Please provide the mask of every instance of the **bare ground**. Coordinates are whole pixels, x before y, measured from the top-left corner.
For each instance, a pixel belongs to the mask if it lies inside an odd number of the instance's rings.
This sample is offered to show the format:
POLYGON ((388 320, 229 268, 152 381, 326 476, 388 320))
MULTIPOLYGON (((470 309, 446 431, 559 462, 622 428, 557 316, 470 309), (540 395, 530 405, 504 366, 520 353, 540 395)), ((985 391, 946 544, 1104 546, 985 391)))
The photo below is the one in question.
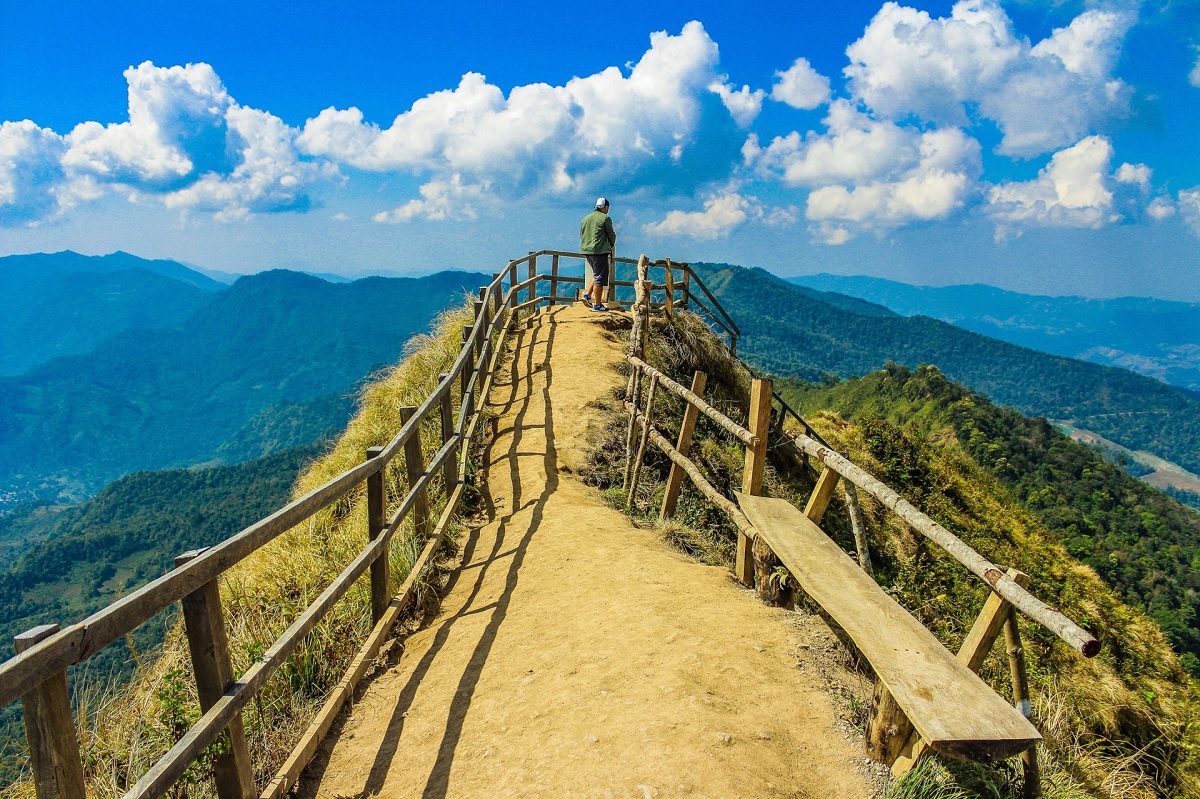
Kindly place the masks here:
POLYGON ((857 741, 852 741, 833 693, 861 695, 861 687, 834 663, 836 643, 818 619, 764 606, 720 569, 693 562, 603 503, 598 493, 575 479, 600 420, 594 403, 622 381, 614 369, 622 352, 590 312, 578 306, 543 313, 518 334, 512 374, 500 378, 489 400, 497 418, 486 465, 488 512, 472 526, 463 546, 461 567, 452 572, 436 619, 408 639, 400 661, 372 681, 300 785, 301 796, 324 799, 356 797, 868 797, 877 794, 857 741))

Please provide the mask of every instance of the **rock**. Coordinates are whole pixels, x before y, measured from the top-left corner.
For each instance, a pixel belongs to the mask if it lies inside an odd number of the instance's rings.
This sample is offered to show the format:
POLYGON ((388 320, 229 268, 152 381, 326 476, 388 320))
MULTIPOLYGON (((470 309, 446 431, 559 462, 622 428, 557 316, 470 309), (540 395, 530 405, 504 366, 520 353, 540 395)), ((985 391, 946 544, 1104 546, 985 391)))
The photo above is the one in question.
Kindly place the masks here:
POLYGON ((731 744, 733 739, 731 735, 727 733, 723 732, 719 732, 716 734, 719 741, 726 744, 731 744))

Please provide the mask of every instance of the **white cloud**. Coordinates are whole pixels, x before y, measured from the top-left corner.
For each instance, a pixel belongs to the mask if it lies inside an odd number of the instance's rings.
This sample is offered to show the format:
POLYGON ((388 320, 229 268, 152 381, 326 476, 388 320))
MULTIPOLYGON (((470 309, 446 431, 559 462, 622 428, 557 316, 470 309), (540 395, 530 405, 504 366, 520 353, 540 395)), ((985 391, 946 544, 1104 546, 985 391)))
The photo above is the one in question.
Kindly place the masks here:
POLYGON ((1091 136, 1070 147, 1055 153, 1050 162, 1033 181, 1003 183, 991 188, 988 194, 989 210, 996 221, 1056 227, 1098 228, 1119 220, 1120 216, 1114 212, 1114 198, 1109 186, 1109 170, 1113 152, 1110 142, 1103 137, 1091 136))
POLYGON ((710 90, 717 94, 739 127, 746 128, 750 126, 760 113, 765 93, 762 89, 751 91, 748 85, 744 85, 740 90, 734 90, 723 82, 710 86, 710 90))
POLYGON ((51 130, 41 128, 30 120, 0 123, 0 225, 30 223, 52 211, 59 204, 52 188, 61 182, 63 175, 60 160, 66 148, 62 139, 51 130))
POLYGON ((1153 200, 1147 208, 1147 214, 1153 219, 1160 222, 1172 216, 1177 212, 1174 204, 1169 198, 1163 197, 1158 197, 1153 200))
POLYGON ((975 113, 995 121, 1005 135, 997 150, 1002 154, 1031 157, 1062 147, 1126 114, 1132 89, 1112 75, 1126 33, 1135 20, 1134 14, 1089 9, 1036 45, 1014 33, 1011 21, 996 0, 962 0, 954 5, 949 18, 932 18, 928 13, 891 2, 885 3, 860 38, 846 49, 852 63, 844 70, 854 96, 884 117, 901 118, 910 115, 939 124, 967 126, 975 113))
POLYGON ((460 175, 455 174, 448 180, 434 180, 419 187, 421 199, 413 199, 390 212, 381 212, 374 215, 373 221, 383 223, 398 223, 411 221, 418 218, 437 221, 446 220, 468 220, 477 218, 478 214, 473 205, 484 197, 487 187, 479 184, 472 185, 464 184, 460 175))
POLYGON ((710 196, 704 201, 703 210, 690 212, 671 210, 661 222, 644 224, 643 229, 647 234, 685 237, 700 240, 711 240, 728 236, 731 231, 750 220, 754 220, 772 227, 781 227, 793 224, 797 220, 798 210, 793 206, 769 208, 755 197, 739 193, 736 188, 730 187, 710 196))
POLYGON ((854 107, 848 100, 837 100, 832 103, 824 123, 827 127, 827 133, 809 132, 805 137, 797 132, 776 138, 764 149, 758 148, 756 139, 748 142, 742 152, 761 175, 778 177, 788 186, 817 186, 836 181, 852 181, 875 178, 916 162, 918 132, 911 128, 905 129, 891 122, 874 120, 854 107))
POLYGON ((770 94, 772 99, 802 110, 812 110, 827 102, 830 97, 830 82, 828 78, 817 73, 805 58, 798 58, 788 70, 775 72, 776 82, 770 94))
POLYGON ((1114 174, 1114 178, 1117 182, 1127 184, 1135 184, 1145 189, 1149 188, 1152 171, 1149 167, 1143 164, 1135 164, 1123 163, 1114 174))
MULTIPOLYGON (((561 192, 589 187, 613 191, 612 182, 635 186, 654 181, 676 180, 698 168, 725 174, 696 176, 700 179, 726 176, 730 163, 712 157, 712 144, 705 136, 728 137, 717 125, 703 125, 706 104, 723 104, 738 122, 748 123, 761 107, 762 93, 730 88, 717 70, 717 47, 699 22, 689 22, 677 36, 659 32, 651 35, 651 47, 625 76, 616 66, 557 86, 534 84, 512 88, 508 96, 478 73, 465 74, 457 87, 422 97, 384 129, 365 121, 359 109, 327 109, 306 123, 298 142, 303 152, 367 170, 412 172, 446 180, 455 173, 467 180, 499 187, 561 192), (665 177, 662 170, 683 165, 690 167, 665 177)), ((725 147, 731 155, 736 147, 731 138, 725 147)))
POLYGON ((1196 236, 1200 237, 1200 185, 1187 190, 1181 190, 1178 195, 1178 209, 1184 222, 1196 236))
POLYGON ((687 237, 702 240, 710 240, 726 236, 735 228, 744 223, 757 206, 757 201, 734 193, 726 193, 706 199, 703 211, 691 212, 671 210, 661 222, 644 225, 645 232, 651 234, 687 237))
MULTIPOLYGON (((867 227, 892 227, 912 222, 944 218, 963 207, 974 189, 979 153, 979 145, 956 128, 921 133, 916 140, 918 162, 889 180, 868 181, 855 186, 829 185, 816 189, 808 195, 806 217, 817 222, 848 222, 867 227)), ((838 244, 848 239, 849 233, 834 233, 838 244)), ((822 236, 828 242, 831 238, 822 232, 822 236)))

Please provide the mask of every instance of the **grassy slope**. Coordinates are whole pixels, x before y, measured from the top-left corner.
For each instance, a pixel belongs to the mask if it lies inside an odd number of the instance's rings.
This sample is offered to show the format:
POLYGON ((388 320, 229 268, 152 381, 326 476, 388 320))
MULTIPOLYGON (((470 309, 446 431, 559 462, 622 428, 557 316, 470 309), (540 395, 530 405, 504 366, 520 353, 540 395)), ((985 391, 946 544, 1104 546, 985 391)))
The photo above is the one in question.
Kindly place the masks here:
POLYGON ((1200 397, 1125 370, 1048 355, 975 334, 935 320, 853 312, 824 302, 761 270, 725 267, 704 272, 704 278, 743 329, 739 350, 751 362, 773 372, 819 382, 825 375, 849 376, 866 374, 892 360, 912 367, 933 362, 950 377, 1027 414, 1072 420, 1130 448, 1148 450, 1193 471, 1200 471, 1200 397))

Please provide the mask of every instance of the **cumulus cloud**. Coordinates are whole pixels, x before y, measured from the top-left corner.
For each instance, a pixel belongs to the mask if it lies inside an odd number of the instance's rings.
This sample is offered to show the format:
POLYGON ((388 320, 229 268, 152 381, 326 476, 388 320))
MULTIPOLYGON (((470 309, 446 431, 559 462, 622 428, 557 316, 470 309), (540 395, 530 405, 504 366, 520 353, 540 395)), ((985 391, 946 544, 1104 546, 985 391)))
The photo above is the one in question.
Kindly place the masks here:
MULTIPOLYGON (((854 186, 830 185, 816 189, 809 194, 806 211, 807 218, 819 223, 853 223, 865 227, 893 227, 912 222, 945 218, 964 206, 974 189, 980 155, 978 144, 957 128, 922 132, 914 141, 917 152, 916 162, 890 179, 864 182, 854 186)), ((840 224, 832 236, 840 243, 848 239, 849 231, 840 224)), ((821 227, 821 237, 830 242, 829 228, 821 227)))
POLYGON ((1137 18, 1131 13, 1089 9, 1036 45, 1015 33, 1010 19, 996 0, 959 0, 948 18, 932 18, 928 13, 888 1, 875 16, 860 39, 846 49, 852 63, 844 70, 853 94, 878 114, 896 119, 911 115, 936 124, 967 126, 976 113, 995 122, 1004 134, 998 152, 1029 158, 1070 144, 1127 113, 1132 88, 1112 75, 1127 31, 1137 18))
POLYGON ((1113 152, 1110 142, 1103 137, 1091 136, 1070 147, 1055 153, 1050 162, 1033 181, 1003 183, 991 188, 988 194, 989 211, 993 218, 1002 222, 1058 227, 1097 228, 1119 220, 1120 216, 1114 210, 1114 196, 1109 187, 1110 179, 1109 171, 1113 152))
POLYGON ((819 74, 805 58, 798 58, 789 69, 775 73, 776 81, 770 95, 772 99, 800 110, 812 110, 827 102, 831 94, 830 82, 828 78, 819 74))
POLYGON ((57 206, 57 198, 52 189, 62 181, 63 172, 60 161, 67 145, 52 130, 41 128, 30 120, 0 123, 0 224, 16 224, 33 222, 57 206))
POLYGON ((760 113, 765 93, 762 89, 751 91, 748 85, 744 85, 741 89, 735 91, 728 85, 721 83, 710 87, 721 99, 726 108, 739 126, 743 128, 749 127, 760 113))
POLYGON ((675 168, 674 181, 688 177, 714 179, 703 170, 729 171, 729 160, 712 159, 712 147, 737 153, 732 131, 705 117, 715 106, 729 120, 748 125, 761 107, 763 92, 731 88, 717 70, 718 48, 699 22, 689 22, 678 35, 652 33, 650 48, 625 76, 616 66, 557 86, 534 84, 512 88, 508 95, 477 73, 466 73, 457 87, 421 98, 384 128, 366 121, 358 108, 326 109, 307 122, 297 142, 303 152, 365 170, 395 170, 434 175, 443 181, 456 174, 471 182, 507 188, 561 192, 622 182, 632 186, 655 178, 654 169, 675 168))
POLYGON ((1200 237, 1200 185, 1187 190, 1181 190, 1178 195, 1178 209, 1184 222, 1195 235, 1200 237))
POLYGON ((405 204, 389 212, 380 212, 373 217, 373 221, 383 223, 402 223, 416 219, 439 220, 470 220, 478 217, 474 206, 485 194, 487 186, 479 184, 470 185, 464 184, 460 175, 455 174, 448 180, 434 180, 419 187, 420 199, 412 199, 405 204))
POLYGON ((642 228, 647 234, 684 237, 700 240, 711 240, 728 236, 730 232, 750 220, 777 227, 793 224, 796 220, 798 210, 793 207, 781 207, 769 208, 755 197, 742 194, 734 188, 727 188, 708 197, 703 204, 703 210, 693 211, 671 210, 662 221, 645 224, 642 228))
POLYGON ((1177 212, 1174 204, 1169 198, 1163 197, 1158 197, 1153 200, 1147 208, 1147 214, 1156 221, 1162 221, 1171 217, 1177 212))
POLYGON ((205 63, 162 68, 147 61, 124 72, 128 87, 128 120, 114 123, 82 122, 64 137, 28 122, 2 124, 0 133, 0 222, 38 219, 60 214, 115 189, 134 200, 152 198, 173 209, 211 211, 220 219, 239 219, 255 212, 308 209, 307 185, 330 170, 300 159, 293 143, 297 132, 267 112, 240 106, 231 98, 213 69, 205 63))
POLYGON ((1127 184, 1133 184, 1144 188, 1149 188, 1152 172, 1150 168, 1143 164, 1136 164, 1123 163, 1114 174, 1114 178, 1117 182, 1127 184))

